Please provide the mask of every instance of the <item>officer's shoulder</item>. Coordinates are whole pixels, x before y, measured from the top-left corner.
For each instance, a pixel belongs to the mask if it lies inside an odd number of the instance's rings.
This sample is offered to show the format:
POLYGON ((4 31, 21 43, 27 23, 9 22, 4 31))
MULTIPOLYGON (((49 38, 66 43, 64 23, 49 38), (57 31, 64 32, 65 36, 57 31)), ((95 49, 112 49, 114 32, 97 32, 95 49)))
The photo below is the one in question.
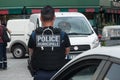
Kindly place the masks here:
POLYGON ((53 28, 53 31, 56 33, 60 33, 61 31, 61 29, 59 28, 53 28))
POLYGON ((41 27, 39 27, 35 29, 35 32, 39 32, 43 31, 43 28, 41 27))

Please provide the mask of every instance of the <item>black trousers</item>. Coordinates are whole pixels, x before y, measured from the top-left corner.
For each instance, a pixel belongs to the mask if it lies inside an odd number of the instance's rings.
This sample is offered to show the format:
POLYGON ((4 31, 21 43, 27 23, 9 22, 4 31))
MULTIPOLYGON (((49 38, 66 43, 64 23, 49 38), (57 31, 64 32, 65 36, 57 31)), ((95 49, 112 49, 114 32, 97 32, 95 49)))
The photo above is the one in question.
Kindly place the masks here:
POLYGON ((58 71, 56 70, 52 71, 44 70, 40 70, 36 72, 34 76, 34 80, 50 80, 50 78, 58 71))
POLYGON ((6 44, 2 43, 0 43, 0 68, 7 68, 7 61, 6 48, 6 44))

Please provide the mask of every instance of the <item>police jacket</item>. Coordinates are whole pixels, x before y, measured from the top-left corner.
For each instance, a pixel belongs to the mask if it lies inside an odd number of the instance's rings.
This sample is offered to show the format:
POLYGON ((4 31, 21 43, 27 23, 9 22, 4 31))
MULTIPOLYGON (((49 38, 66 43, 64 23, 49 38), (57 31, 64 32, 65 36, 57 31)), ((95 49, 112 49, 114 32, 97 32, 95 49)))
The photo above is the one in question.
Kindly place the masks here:
POLYGON ((31 64, 34 70, 41 70, 39 69, 46 70, 57 70, 61 68, 65 63, 65 49, 66 45, 63 38, 64 38, 65 34, 65 33, 60 30, 61 29, 51 27, 49 28, 40 28, 40 27, 36 29, 34 33, 35 37, 33 37, 35 41, 34 44, 35 42, 34 46, 34 50, 31 58, 31 64))

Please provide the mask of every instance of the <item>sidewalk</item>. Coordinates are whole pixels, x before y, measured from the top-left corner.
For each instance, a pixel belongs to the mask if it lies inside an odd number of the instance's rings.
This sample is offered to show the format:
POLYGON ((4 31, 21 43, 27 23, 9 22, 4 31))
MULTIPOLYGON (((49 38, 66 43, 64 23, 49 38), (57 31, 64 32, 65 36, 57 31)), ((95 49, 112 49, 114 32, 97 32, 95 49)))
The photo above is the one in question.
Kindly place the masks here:
POLYGON ((13 54, 8 53, 8 69, 6 70, 0 70, 0 80, 33 80, 33 76, 32 78, 27 68, 27 58, 23 59, 14 59, 12 55, 13 54))

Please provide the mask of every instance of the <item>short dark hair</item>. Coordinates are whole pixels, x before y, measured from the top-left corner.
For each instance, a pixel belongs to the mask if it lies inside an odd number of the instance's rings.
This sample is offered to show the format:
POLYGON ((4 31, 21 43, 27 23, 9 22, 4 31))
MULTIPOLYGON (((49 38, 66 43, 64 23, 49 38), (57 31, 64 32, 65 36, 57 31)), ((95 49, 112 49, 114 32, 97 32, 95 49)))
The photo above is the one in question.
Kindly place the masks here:
POLYGON ((41 11, 41 17, 43 21, 50 21, 54 19, 55 13, 54 8, 53 8, 49 5, 45 6, 41 11))

